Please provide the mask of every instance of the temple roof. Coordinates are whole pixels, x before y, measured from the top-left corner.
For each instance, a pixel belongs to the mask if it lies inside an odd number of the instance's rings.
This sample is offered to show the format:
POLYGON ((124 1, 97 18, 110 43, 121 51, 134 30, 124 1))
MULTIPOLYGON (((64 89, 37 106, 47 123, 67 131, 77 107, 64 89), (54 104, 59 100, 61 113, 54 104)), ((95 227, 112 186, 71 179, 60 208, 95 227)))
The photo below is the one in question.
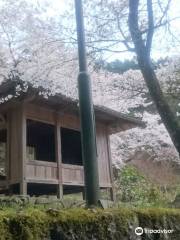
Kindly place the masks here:
MULTIPOLYGON (((60 93, 53 95, 49 95, 47 90, 43 88, 38 87, 38 88, 34 87, 30 84, 19 81, 14 81, 10 80, 1 84, 0 89, 0 100, 1 98, 0 104, 3 105, 9 102, 17 102, 23 101, 42 106, 57 110, 57 111, 61 111, 77 115, 79 114, 79 100, 68 97, 60 93)), ((106 107, 98 105, 94 105, 95 119, 104 123, 108 126, 110 134, 130 129, 136 127, 143 127, 146 125, 140 119, 132 117, 106 107)))

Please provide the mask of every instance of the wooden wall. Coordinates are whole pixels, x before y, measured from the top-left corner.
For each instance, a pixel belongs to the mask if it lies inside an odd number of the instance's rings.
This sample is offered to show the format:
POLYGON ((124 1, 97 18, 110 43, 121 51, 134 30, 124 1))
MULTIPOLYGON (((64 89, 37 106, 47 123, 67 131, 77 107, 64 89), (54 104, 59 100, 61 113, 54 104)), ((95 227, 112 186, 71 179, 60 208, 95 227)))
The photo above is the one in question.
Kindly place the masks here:
POLYGON ((9 120, 10 124, 9 125, 10 130, 9 128, 10 136, 9 134, 10 144, 10 151, 9 156, 10 154, 9 170, 10 183, 21 183, 23 184, 25 178, 26 158, 25 148, 26 148, 26 124, 23 112, 23 105, 19 105, 15 108, 11 109, 11 110, 8 115, 9 115, 9 120))
MULTIPOLYGON (((52 162, 53 166, 39 166, 42 165, 40 161, 36 161, 36 163, 31 162, 27 162, 25 151, 26 147, 26 127, 25 125, 26 119, 30 119, 52 124, 58 126, 72 129, 76 130, 80 130, 80 122, 77 116, 75 116, 61 112, 57 112, 51 109, 40 107, 30 104, 26 103, 23 107, 18 106, 18 107, 10 110, 10 130, 11 134, 10 139, 10 156, 11 160, 10 165, 10 182, 13 183, 25 181, 33 181, 33 180, 41 182, 42 179, 51 180, 55 183, 58 183, 57 179, 60 175, 63 183, 63 184, 72 185, 77 184, 82 186, 84 183, 83 171, 83 167, 78 167, 73 170, 73 167, 69 165, 60 163, 59 167, 61 166, 63 172, 59 173, 58 163, 53 163, 52 162), (75 176, 76 181, 74 182, 71 176, 75 176), (22 150, 22 145, 24 146, 22 150)), ((97 132, 97 151, 98 155, 99 177, 101 187, 111 187, 112 182, 111 179, 111 169, 108 148, 108 137, 107 130, 106 126, 99 122, 96 124, 97 132)))
POLYGON ((105 126, 98 124, 97 125, 96 133, 97 135, 97 150, 98 158, 99 176, 100 186, 103 187, 111 187, 111 183, 110 172, 111 171, 110 167, 111 167, 109 162, 110 160, 108 154, 108 144, 107 140, 108 136, 107 133, 106 129, 107 130, 105 126))

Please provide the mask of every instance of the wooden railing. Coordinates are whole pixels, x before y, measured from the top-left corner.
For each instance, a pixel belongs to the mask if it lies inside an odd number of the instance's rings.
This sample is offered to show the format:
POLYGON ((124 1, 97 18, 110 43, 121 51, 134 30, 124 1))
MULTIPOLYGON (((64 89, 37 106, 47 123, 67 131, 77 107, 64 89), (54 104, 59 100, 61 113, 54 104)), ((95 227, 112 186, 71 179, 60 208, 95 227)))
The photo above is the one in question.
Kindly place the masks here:
POLYGON ((58 181, 57 163, 53 162, 49 162, 36 160, 31 160, 33 161, 28 161, 26 171, 26 176, 28 181, 36 182, 41 183, 39 182, 57 183, 58 181))
MULTIPOLYGON (((26 177, 28 182, 46 183, 55 184, 59 182, 58 177, 58 171, 57 163, 55 162, 51 162, 35 160, 31 160, 33 161, 28 161, 26 166, 26 177)), ((62 184, 67 185, 74 185, 83 186, 84 184, 84 170, 83 166, 74 165, 68 164, 61 164, 62 168, 58 170, 60 171, 61 171, 62 177, 62 184)))
POLYGON ((62 164, 62 174, 63 184, 68 185, 82 185, 80 186, 84 185, 84 170, 83 166, 74 165, 66 164, 62 164))

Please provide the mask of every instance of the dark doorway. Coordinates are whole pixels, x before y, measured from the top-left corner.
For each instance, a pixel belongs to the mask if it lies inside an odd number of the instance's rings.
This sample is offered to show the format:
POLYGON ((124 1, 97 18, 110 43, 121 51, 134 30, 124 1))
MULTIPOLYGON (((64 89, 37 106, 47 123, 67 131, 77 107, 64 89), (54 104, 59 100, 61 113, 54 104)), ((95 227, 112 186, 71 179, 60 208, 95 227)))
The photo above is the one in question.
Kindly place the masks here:
POLYGON ((28 160, 37 160, 55 162, 55 128, 53 125, 44 123, 37 121, 27 119, 27 156, 28 160))
POLYGON ((6 167, 7 151, 7 130, 5 129, 1 129, 0 132, 0 180, 4 180, 6 176, 6 167))
POLYGON ((79 131, 74 130, 65 128, 61 128, 61 144, 62 158, 62 162, 66 164, 81 165, 83 165, 82 156, 81 139, 81 135, 79 131))

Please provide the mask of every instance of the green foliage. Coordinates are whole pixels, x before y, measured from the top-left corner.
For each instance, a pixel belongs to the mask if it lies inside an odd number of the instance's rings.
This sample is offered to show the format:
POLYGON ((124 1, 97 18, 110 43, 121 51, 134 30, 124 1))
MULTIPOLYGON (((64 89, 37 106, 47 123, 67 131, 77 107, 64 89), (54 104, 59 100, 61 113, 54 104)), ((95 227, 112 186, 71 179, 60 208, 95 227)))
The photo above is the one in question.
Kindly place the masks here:
MULTIPOLYGON (((122 74, 127 71, 131 69, 134 70, 139 70, 139 67, 136 59, 134 58, 132 59, 126 59, 123 61, 117 59, 111 62, 101 61, 96 61, 96 68, 102 68, 110 72, 122 74)), ((153 62, 153 66, 155 70, 156 69, 166 64, 168 60, 168 58, 161 58, 153 62)))
POLYGON ((117 200, 123 203, 127 203, 134 206, 163 206, 167 205, 166 200, 164 197, 162 192, 159 187, 152 183, 135 168, 136 167, 125 165, 119 173, 116 182, 116 184, 117 200))
MULTIPOLYGON (((20 211, 4 210, 0 212, 0 240, 53 240, 57 239, 68 240, 90 240, 94 239, 101 240, 116 240, 135 239, 134 229, 138 226, 146 227, 156 229, 174 229, 174 234, 165 237, 167 239, 177 240, 180 233, 179 225, 180 219, 180 210, 164 209, 130 209, 125 208, 115 209, 108 209, 104 210, 98 209, 81 209, 77 208, 65 210, 60 210, 52 209, 44 210, 29 208, 20 211)), ((159 236, 152 234, 152 239, 165 239, 163 234, 159 236)), ((149 239, 146 234, 143 239, 149 239)))
POLYGON ((104 67, 107 71, 115 73, 117 73, 121 74, 129 70, 130 69, 135 69, 133 70, 139 69, 139 67, 137 63, 134 59, 130 60, 126 60, 122 62, 123 61, 117 60, 116 60, 112 62, 108 63, 104 63, 104 67))

